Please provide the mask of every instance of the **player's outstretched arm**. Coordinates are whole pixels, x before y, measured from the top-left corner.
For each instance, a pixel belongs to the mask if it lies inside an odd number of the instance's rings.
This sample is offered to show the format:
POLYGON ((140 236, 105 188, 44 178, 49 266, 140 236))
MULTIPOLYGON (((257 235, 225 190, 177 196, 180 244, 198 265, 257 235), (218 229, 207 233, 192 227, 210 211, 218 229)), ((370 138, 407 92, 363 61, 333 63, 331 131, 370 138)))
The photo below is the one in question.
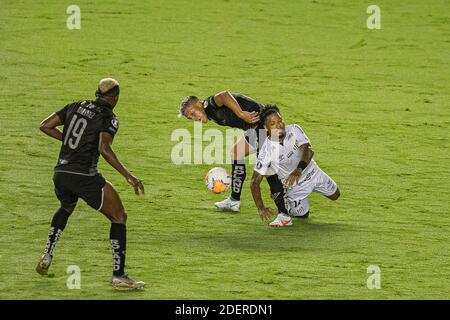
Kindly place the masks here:
POLYGON ((260 217, 262 221, 266 221, 273 215, 274 211, 272 208, 266 208, 263 202, 261 194, 260 185, 263 178, 263 176, 257 172, 255 171, 254 170, 251 182, 251 192, 256 206, 257 206, 260 217))
POLYGON ((56 113, 53 113, 45 119, 40 123, 40 130, 49 136, 57 140, 62 141, 63 139, 63 133, 56 127, 62 125, 61 119, 59 117, 56 113))
POLYGON ((144 187, 140 179, 130 173, 122 164, 118 159, 115 153, 112 148, 113 136, 109 133, 105 132, 101 132, 100 135, 99 152, 107 162, 123 176, 124 176, 127 181, 134 189, 136 194, 139 195, 139 190, 144 195, 144 187))
POLYGON ((243 120, 248 123, 255 123, 259 122, 259 117, 257 112, 248 112, 242 110, 239 104, 230 92, 227 90, 214 95, 214 100, 219 108, 220 107, 224 106, 232 110, 237 116, 243 120))
POLYGON ((302 172, 308 165, 312 159, 314 154, 314 152, 310 144, 308 143, 307 143, 300 146, 300 151, 302 152, 302 156, 296 169, 287 177, 285 182, 287 186, 287 187, 291 187, 299 181, 301 177, 302 172))

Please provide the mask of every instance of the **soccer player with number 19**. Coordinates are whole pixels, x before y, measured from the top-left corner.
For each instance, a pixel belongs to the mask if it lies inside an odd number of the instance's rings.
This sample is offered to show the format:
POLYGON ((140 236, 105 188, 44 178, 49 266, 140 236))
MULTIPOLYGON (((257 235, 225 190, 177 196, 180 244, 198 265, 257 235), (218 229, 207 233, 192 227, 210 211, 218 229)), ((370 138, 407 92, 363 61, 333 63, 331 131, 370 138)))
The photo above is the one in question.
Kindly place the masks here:
POLYGON ((59 208, 53 216, 45 250, 36 268, 37 272, 42 275, 46 275, 53 258, 53 250, 77 204, 78 198, 82 198, 88 205, 104 214, 111 221, 110 240, 113 252, 113 269, 112 286, 116 288, 135 289, 144 287, 145 283, 141 281, 136 281, 124 273, 125 263, 126 237, 126 222, 127 216, 118 193, 109 182, 104 179, 97 171, 97 163, 100 154, 113 167, 124 176, 126 180, 134 189, 136 194, 144 193, 144 188, 140 180, 134 176, 121 164, 112 148, 113 138, 118 130, 119 124, 113 112, 119 97, 119 84, 116 80, 109 78, 100 80, 96 94, 97 100, 86 100, 70 104, 59 111, 52 114, 41 123, 40 129, 49 136, 62 142, 61 148, 53 179, 55 187, 55 193, 61 204, 59 208), (58 129, 60 125, 64 126, 63 133, 58 129))

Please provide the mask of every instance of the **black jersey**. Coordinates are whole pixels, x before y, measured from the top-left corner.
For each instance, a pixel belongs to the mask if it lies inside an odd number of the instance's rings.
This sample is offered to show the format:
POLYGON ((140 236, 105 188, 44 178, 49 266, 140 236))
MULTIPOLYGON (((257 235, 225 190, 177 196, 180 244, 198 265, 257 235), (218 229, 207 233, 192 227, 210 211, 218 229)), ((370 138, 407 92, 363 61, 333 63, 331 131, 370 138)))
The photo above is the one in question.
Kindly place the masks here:
MULTIPOLYGON (((257 127, 259 123, 253 124, 247 123, 243 120, 238 117, 232 110, 224 106, 220 107, 217 106, 214 100, 214 96, 209 96, 205 101, 204 109, 209 119, 214 121, 218 124, 224 126, 228 126, 234 128, 239 128, 243 130, 248 130, 248 129, 257 127)), ((233 94, 232 95, 236 100, 240 106, 243 111, 260 113, 263 107, 263 105, 252 99, 246 96, 239 94, 233 94)))
POLYGON ((55 172, 66 172, 92 176, 97 174, 97 166, 99 155, 99 138, 101 132, 107 132, 114 136, 118 130, 119 124, 117 119, 108 104, 100 100, 85 100, 67 105, 62 109, 56 112, 64 126, 63 133, 63 140, 57 164, 55 168, 55 172))

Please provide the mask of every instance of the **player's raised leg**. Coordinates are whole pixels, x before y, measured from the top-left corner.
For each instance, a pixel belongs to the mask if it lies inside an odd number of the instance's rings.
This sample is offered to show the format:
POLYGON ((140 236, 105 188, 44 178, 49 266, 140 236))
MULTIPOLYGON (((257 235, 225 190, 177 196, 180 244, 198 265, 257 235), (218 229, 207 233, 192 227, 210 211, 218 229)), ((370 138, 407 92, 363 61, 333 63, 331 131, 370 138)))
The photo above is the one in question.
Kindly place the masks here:
POLYGON ((126 243, 126 224, 127 216, 121 200, 118 193, 110 183, 107 180, 103 190, 103 201, 99 211, 105 215, 111 222, 110 235, 110 240, 112 248, 113 260, 113 275, 111 283, 113 287, 118 288, 138 289, 144 287, 145 283, 141 281, 134 280, 125 273, 126 243))
POLYGON ((336 190, 331 196, 327 196, 330 200, 335 201, 340 197, 340 191, 338 187, 336 190))

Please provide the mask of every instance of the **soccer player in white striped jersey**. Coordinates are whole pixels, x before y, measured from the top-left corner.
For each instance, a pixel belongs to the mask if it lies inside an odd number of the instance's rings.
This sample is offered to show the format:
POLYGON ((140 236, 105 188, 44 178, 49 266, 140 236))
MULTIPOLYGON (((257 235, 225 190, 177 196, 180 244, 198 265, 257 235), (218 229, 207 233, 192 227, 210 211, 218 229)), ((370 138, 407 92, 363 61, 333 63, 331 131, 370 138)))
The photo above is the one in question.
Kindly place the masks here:
MULTIPOLYGON (((269 134, 269 138, 265 140, 260 152, 255 166, 251 184, 251 191, 260 216, 263 221, 267 221, 273 213, 273 209, 265 207, 261 197, 260 184, 264 176, 277 175, 285 187, 286 201, 290 215, 297 217, 307 217, 309 213, 308 196, 313 192, 317 192, 334 201, 339 198, 340 192, 336 183, 326 173, 322 171, 313 159, 313 151, 309 140, 301 127, 295 124, 286 126, 276 106, 265 109, 260 115, 260 119, 269 134)), ((278 214, 275 220, 269 224, 273 227, 282 227, 292 225, 292 218, 285 214, 278 214)))

